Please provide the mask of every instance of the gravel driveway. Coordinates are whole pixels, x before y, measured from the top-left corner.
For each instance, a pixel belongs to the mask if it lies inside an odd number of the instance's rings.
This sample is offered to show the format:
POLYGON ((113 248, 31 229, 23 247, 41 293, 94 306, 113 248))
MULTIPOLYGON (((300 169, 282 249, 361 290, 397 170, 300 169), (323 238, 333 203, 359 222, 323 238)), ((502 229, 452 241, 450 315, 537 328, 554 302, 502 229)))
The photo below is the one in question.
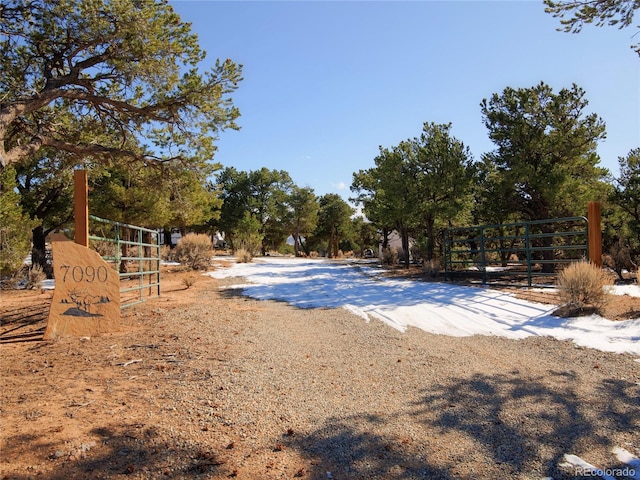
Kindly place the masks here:
POLYGON ((455 337, 435 335, 411 328, 403 333, 375 320, 367 322, 343 309, 298 309, 281 302, 249 300, 219 287, 239 281, 204 279, 183 291, 178 273, 165 282, 164 296, 125 313, 126 331, 97 338, 2 344, 0 437, 2 478, 95 479, 292 478, 317 479, 585 479, 584 461, 619 479, 634 473, 634 457, 640 456, 640 363, 631 355, 606 353, 543 337, 514 340, 489 336, 455 337))

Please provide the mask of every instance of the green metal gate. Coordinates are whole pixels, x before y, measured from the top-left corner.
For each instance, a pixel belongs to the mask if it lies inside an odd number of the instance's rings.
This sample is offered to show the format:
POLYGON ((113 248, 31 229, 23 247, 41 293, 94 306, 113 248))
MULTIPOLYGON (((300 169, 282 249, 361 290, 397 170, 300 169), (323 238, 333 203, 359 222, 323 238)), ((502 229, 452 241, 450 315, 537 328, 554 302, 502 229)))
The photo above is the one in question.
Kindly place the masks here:
POLYGON ((534 277, 553 278, 562 265, 583 259, 589 260, 588 233, 588 220, 584 217, 569 217, 555 219, 505 224, 473 226, 449 229, 444 233, 444 267, 446 279, 477 277, 484 283, 510 282, 526 280, 528 286, 532 286, 534 277))
POLYGON ((120 283, 121 309, 143 302, 148 297, 160 295, 160 248, 158 240, 158 232, 150 229, 104 219, 89 214, 90 247, 97 251, 105 261, 112 264, 119 273, 120 283))

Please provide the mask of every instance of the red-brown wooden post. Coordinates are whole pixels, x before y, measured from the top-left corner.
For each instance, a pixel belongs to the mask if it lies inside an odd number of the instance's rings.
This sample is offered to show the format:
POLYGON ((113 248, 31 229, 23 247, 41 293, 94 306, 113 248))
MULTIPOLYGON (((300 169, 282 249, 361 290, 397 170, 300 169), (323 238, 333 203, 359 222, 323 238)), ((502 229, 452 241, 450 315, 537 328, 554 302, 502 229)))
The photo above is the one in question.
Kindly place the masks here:
POLYGON ((601 206, 600 202, 588 202, 588 238, 589 258, 591 263, 598 267, 602 267, 602 240, 601 217, 601 206))
POLYGON ((89 231, 88 208, 88 179, 86 170, 74 170, 74 207, 75 229, 75 243, 88 247, 89 245, 89 231))

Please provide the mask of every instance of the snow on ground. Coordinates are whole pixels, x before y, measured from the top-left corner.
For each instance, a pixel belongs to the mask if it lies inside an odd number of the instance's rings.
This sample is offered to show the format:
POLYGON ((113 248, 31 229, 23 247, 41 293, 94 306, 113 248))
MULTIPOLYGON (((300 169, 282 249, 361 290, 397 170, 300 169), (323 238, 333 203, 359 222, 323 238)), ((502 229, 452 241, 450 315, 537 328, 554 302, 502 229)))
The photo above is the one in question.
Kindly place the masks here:
MULTIPOLYGON (((258 299, 283 301, 300 308, 345 308, 367 320, 374 317, 404 332, 409 327, 416 327, 431 333, 455 336, 492 335, 518 339, 533 335, 550 336, 564 340, 571 340, 580 345, 610 352, 629 353, 640 356, 640 319, 613 322, 596 315, 568 319, 556 317, 551 314, 557 306, 530 302, 519 299, 511 294, 487 288, 461 286, 443 282, 419 282, 381 277, 379 268, 354 263, 315 259, 298 259, 283 257, 256 258, 252 263, 234 264, 230 267, 219 268, 207 274, 215 278, 243 277, 247 282, 228 287, 242 290, 243 295, 258 299)), ((631 285, 626 294, 640 297, 640 286, 631 285)))
POLYGON ((617 295, 628 295, 634 297, 640 297, 640 286, 631 284, 629 285, 617 285, 613 287, 610 293, 617 295))
POLYGON ((613 447, 612 452, 623 465, 621 467, 605 469, 599 468, 588 462, 576 455, 570 454, 565 454, 563 458, 563 462, 559 464, 560 468, 581 476, 602 478, 604 480, 616 480, 616 477, 621 477, 630 478, 634 480, 640 480, 640 459, 639 459, 626 450, 619 447, 613 447))

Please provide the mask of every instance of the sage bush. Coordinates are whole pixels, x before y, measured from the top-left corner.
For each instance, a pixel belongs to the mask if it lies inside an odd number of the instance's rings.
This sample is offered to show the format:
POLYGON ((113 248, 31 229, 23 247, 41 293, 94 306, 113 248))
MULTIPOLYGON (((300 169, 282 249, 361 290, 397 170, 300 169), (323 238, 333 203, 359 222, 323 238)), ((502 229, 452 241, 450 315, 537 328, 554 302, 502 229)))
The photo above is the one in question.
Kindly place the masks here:
POLYGON ((606 303, 608 296, 608 288, 612 283, 611 279, 604 270, 586 261, 571 263, 558 274, 557 285, 561 299, 569 306, 577 308, 583 308, 587 306, 598 308, 602 308, 606 303))
POLYGON ((209 237, 204 234, 188 234, 179 240, 175 248, 175 258, 182 264, 192 270, 205 270, 210 266, 211 258, 213 255, 213 245, 209 237))

